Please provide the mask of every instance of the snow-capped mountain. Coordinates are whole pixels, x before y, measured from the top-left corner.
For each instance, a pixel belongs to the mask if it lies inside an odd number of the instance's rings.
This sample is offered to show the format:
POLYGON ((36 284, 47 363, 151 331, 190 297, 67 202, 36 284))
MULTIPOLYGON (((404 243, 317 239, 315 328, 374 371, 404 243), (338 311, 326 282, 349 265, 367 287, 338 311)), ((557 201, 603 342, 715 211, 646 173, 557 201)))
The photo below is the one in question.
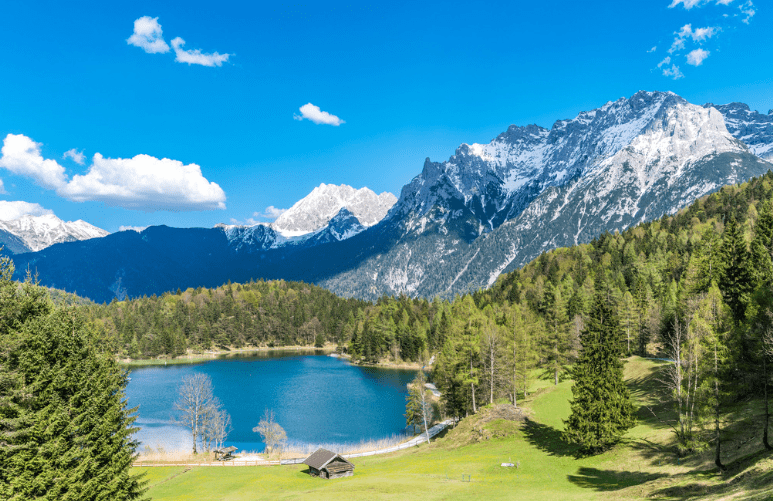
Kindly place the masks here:
POLYGON ((580 113, 574 120, 558 120, 549 131, 536 126, 510 128, 487 145, 462 145, 448 161, 441 163, 426 161, 423 172, 404 188, 397 204, 382 223, 362 236, 372 236, 369 251, 357 266, 319 282, 333 291, 367 297, 402 293, 429 297, 489 286, 501 272, 524 264, 544 250, 589 241, 603 231, 621 230, 631 225, 672 213, 690 202, 723 186, 765 173, 772 165, 755 157, 747 146, 728 131, 722 114, 716 109, 692 105, 673 93, 640 92, 628 99, 619 99, 593 111, 580 113))
MULTIPOLYGON (((100 302, 116 297, 133 296, 256 278, 279 278, 317 283, 341 295, 372 299, 388 293, 427 297, 446 296, 490 286, 502 272, 519 267, 550 248, 587 242, 605 231, 619 230, 674 212, 722 186, 765 174, 773 164, 760 158, 770 141, 768 118, 741 105, 695 106, 673 93, 640 92, 558 122, 548 129, 535 125, 510 127, 487 144, 462 144, 446 162, 425 161, 422 172, 403 188, 398 201, 373 194, 349 195, 364 191, 324 184, 273 223, 250 226, 220 225, 213 229, 150 227, 141 233, 125 231, 97 239, 57 245, 17 257, 17 270, 36 267, 44 284, 78 292, 100 302), (94 271, 87 275, 79 272, 88 266, 94 271), (354 202, 366 198, 365 209, 354 202)), ((0 241, 11 234, 0 229, 0 241)))
MULTIPOLYGON (((10 221, 0 221, 0 229, 13 235, 20 239, 29 251, 36 252, 57 243, 91 239, 105 236, 110 233, 81 220, 65 222, 52 214, 38 216, 26 215, 10 221)), ((18 250, 24 252, 23 248, 18 250)))
POLYGON ((220 224, 216 226, 224 231, 233 249, 239 252, 256 252, 291 245, 309 246, 348 238, 381 221, 398 199, 392 194, 387 192, 378 195, 368 188, 355 189, 346 185, 328 185, 323 183, 281 215, 272 223, 260 223, 253 225, 228 225, 220 224))
POLYGON ((323 228, 309 235, 306 241, 308 245, 317 245, 325 243, 340 241, 350 238, 364 231, 366 228, 354 214, 344 206, 323 228))
POLYGON ((750 110, 749 106, 743 103, 733 103, 722 105, 715 105, 708 103, 705 107, 712 107, 721 112, 724 116, 726 126, 729 132, 749 146, 752 153, 764 159, 773 159, 773 109, 766 115, 750 110))
POLYGON ((381 221, 398 199, 392 194, 385 192, 378 195, 368 188, 355 189, 349 185, 342 185, 323 184, 313 189, 311 193, 296 203, 289 209, 279 216, 272 225, 275 229, 286 235, 300 235, 317 231, 323 227, 345 207, 365 227, 369 227, 381 221))

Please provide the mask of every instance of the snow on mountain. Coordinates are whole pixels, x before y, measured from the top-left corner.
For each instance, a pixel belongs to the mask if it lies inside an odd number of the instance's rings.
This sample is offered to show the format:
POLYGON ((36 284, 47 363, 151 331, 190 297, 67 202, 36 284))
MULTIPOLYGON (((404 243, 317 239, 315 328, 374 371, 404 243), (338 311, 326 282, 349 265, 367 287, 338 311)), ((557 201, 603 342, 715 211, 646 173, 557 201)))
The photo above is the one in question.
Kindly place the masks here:
POLYGON ((323 183, 285 212, 274 223, 261 223, 249 226, 220 224, 215 226, 224 230, 232 248, 238 252, 252 252, 261 250, 274 249, 287 245, 313 245, 346 239, 381 221, 397 200, 393 194, 387 192, 377 195, 368 188, 355 189, 346 185, 336 186, 323 183))
POLYGON ((490 285, 501 272, 524 264, 544 250, 588 241, 604 231, 618 230, 668 214, 721 187, 765 173, 772 165, 754 156, 746 145, 729 132, 722 114, 715 109, 693 105, 673 93, 639 92, 630 98, 610 102, 596 110, 581 113, 573 120, 558 120, 549 131, 536 126, 512 127, 486 145, 462 145, 446 163, 425 162, 424 171, 405 187, 398 202, 374 235, 364 259, 352 268, 320 282, 335 292, 372 298, 385 294, 432 296, 472 290, 490 285))
MULTIPOLYGON (((110 300, 110 295, 141 295, 194 286, 263 277, 313 282, 342 295, 370 299, 403 293, 416 297, 449 296, 490 286, 502 272, 513 270, 552 248, 588 242, 605 231, 619 230, 672 213, 718 188, 766 173, 773 165, 759 156, 770 157, 773 115, 761 115, 740 104, 695 106, 673 93, 640 92, 557 122, 551 128, 511 126, 487 144, 462 144, 446 162, 425 161, 422 172, 401 189, 399 200, 389 194, 375 195, 371 190, 322 184, 274 222, 251 226, 219 225, 216 229, 151 227, 141 233, 121 232, 77 246, 58 246, 40 253, 19 255, 19 270, 32 263, 51 286, 78 291, 98 300, 110 300), (76 271, 99 260, 95 273, 84 277, 76 271)), ((0 243, 15 248, 26 246, 4 224, 0 225, 0 243)))
POLYGON ((260 223, 252 226, 219 224, 214 227, 222 229, 226 236, 232 249, 238 252, 250 252, 260 250, 264 250, 276 248, 292 240, 277 232, 270 223, 260 223))
POLYGON ((648 126, 661 110, 685 101, 674 93, 640 92, 630 98, 609 102, 599 109, 580 113, 574 120, 558 120, 550 130, 534 125, 523 127, 513 125, 488 144, 462 144, 448 161, 439 163, 426 160, 422 173, 404 187, 394 212, 402 218, 414 219, 408 225, 423 232, 429 220, 422 222, 415 218, 466 220, 463 239, 469 242, 516 216, 537 196, 550 186, 559 186, 584 173, 591 166, 623 149, 648 126), (433 216, 428 213, 440 207, 441 211, 433 216))
POLYGON ((366 228, 354 214, 345 207, 344 207, 331 219, 326 226, 319 230, 306 236, 304 242, 307 245, 317 245, 330 242, 346 240, 364 231, 366 228))
POLYGON ((10 221, 0 221, 0 229, 14 235, 23 241, 30 251, 38 251, 57 243, 75 241, 103 237, 110 233, 81 220, 65 222, 52 214, 38 216, 26 215, 10 221))
POLYGON ((279 216, 272 225, 275 229, 288 235, 297 236, 321 229, 343 208, 347 208, 350 213, 356 217, 363 226, 370 227, 381 221, 398 199, 392 194, 387 192, 378 195, 368 188, 355 189, 347 185, 322 184, 313 189, 311 193, 296 203, 289 209, 279 216))
POLYGON ((722 105, 716 105, 709 103, 703 107, 713 107, 723 114, 728 131, 749 146, 753 154, 765 159, 773 159, 773 109, 766 115, 750 110, 749 106, 743 103, 733 103, 722 105))

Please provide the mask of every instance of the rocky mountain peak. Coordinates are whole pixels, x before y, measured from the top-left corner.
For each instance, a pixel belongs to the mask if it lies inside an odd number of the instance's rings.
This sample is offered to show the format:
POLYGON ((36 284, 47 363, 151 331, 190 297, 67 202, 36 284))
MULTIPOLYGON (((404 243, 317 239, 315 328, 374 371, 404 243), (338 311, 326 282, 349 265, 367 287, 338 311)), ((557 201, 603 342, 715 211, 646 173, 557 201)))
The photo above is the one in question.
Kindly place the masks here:
MULTIPOLYGON (((551 186, 560 186, 581 175, 599 162, 616 154, 654 123, 665 119, 668 110, 688 103, 675 93, 640 91, 630 97, 611 101, 599 108, 579 113, 574 119, 557 120, 549 130, 533 124, 525 126, 512 125, 487 144, 461 144, 446 162, 432 162, 428 157, 420 175, 403 189, 395 211, 401 217, 411 213, 420 218, 425 217, 436 207, 442 208, 432 219, 445 227, 449 221, 464 221, 464 237, 467 241, 493 229, 518 214, 540 193, 551 186)), ((408 225, 414 228, 426 228, 426 223, 408 225)))
POLYGON ((41 216, 25 215, 11 221, 0 221, 0 229, 16 236, 23 241, 30 250, 38 251, 57 243, 91 239, 105 236, 110 233, 81 220, 73 221, 64 221, 53 214, 46 214, 41 216))
POLYGON ((749 106, 743 103, 735 102, 723 105, 716 105, 709 103, 703 107, 717 109, 724 117, 726 127, 733 136, 747 145, 753 154, 768 160, 773 159, 773 116, 770 112, 766 115, 751 110, 749 106))
POLYGON ((274 228, 281 232, 292 233, 299 235, 312 232, 324 227, 343 208, 347 208, 360 222, 365 227, 371 226, 381 221, 397 200, 395 196, 387 192, 378 195, 368 188, 357 189, 343 184, 339 186, 323 183, 281 215, 273 224, 274 228))

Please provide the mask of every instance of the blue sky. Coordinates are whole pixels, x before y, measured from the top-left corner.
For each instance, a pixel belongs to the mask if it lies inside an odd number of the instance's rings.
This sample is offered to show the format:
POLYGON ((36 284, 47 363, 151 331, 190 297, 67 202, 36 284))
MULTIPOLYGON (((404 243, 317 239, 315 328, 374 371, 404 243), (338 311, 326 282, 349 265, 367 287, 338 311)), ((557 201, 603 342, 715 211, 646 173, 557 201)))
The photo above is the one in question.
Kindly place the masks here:
POLYGON ((773 107, 773 10, 760 0, 674 0, 495 2, 275 2, 193 1, 183 2, 8 2, 0 18, 0 120, 2 201, 28 204, 0 204, 6 214, 49 211, 66 220, 82 219, 113 232, 124 226, 211 226, 215 223, 259 219, 268 207, 287 208, 322 182, 395 192, 421 171, 424 159, 446 160, 460 143, 487 142, 512 124, 546 126, 639 90, 672 90, 695 104, 741 101, 764 113, 773 107))

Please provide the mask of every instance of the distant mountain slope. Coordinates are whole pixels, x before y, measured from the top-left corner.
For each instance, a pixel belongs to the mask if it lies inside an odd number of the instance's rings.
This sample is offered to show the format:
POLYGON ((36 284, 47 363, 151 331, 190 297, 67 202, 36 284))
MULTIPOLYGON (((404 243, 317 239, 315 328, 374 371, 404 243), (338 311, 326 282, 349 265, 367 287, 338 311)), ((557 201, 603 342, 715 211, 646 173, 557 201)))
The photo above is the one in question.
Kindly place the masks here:
POLYGON ((713 107, 723 114, 728 131, 741 141, 748 145, 752 153, 762 158, 769 160, 773 159, 773 109, 766 115, 750 110, 748 105, 741 103, 731 103, 724 105, 705 104, 704 107, 713 107))
POLYGON ((280 215, 272 225, 275 229, 284 234, 302 234, 314 232, 323 227, 345 207, 365 228, 380 222, 398 199, 392 194, 387 192, 377 195, 371 190, 367 188, 355 189, 347 185, 336 186, 323 183, 308 195, 296 203, 289 209, 280 215))
POLYGON ((58 243, 98 238, 106 236, 110 233, 81 220, 65 222, 52 214, 38 216, 26 215, 14 220, 6 221, 0 221, 0 230, 16 236, 25 245, 17 250, 13 248, 15 244, 8 242, 9 250, 15 253, 41 250, 54 244, 58 243))
MULTIPOLYGON (((538 126, 512 127, 487 144, 462 144, 445 163, 426 160, 422 172, 403 188, 399 199, 380 222, 368 227, 351 208, 337 208, 337 187, 321 186, 318 208, 324 218, 314 219, 310 203, 286 221, 281 232, 274 225, 224 226, 211 229, 149 228, 140 233, 124 232, 99 239, 55 245, 40 252, 17 256, 22 267, 29 265, 39 271, 44 284, 79 293, 98 301, 198 286, 211 286, 254 278, 280 278, 317 283, 341 295, 372 299, 388 293, 430 297, 488 287, 502 271, 516 268, 549 248, 586 242, 605 231, 619 230, 668 214, 721 187, 761 175, 773 166, 759 157, 742 139, 752 141, 734 116, 738 107, 694 106, 673 93, 640 92, 567 120, 558 120, 550 130, 538 126), (729 131, 726 123, 736 120, 729 131)), ((755 146, 765 143, 765 119, 742 112, 754 125, 755 146)), ((370 195, 370 208, 379 206, 370 195)))
POLYGON ((665 215, 718 188, 765 173, 772 165, 754 156, 746 145, 729 133, 718 110, 692 105, 672 93, 639 93, 568 120, 557 121, 549 132, 536 127, 511 129, 487 145, 462 145, 450 160, 441 164, 426 161, 424 171, 405 187, 399 201, 386 220, 362 237, 372 237, 359 252, 360 262, 350 269, 319 280, 320 284, 338 293, 373 298, 383 294, 448 295, 490 285, 502 271, 527 262, 546 249, 588 241, 605 230, 624 229, 633 224, 665 215))
POLYGON ((281 215, 272 223, 262 223, 251 225, 217 225, 226 235, 233 249, 250 253, 260 252, 285 246, 309 246, 346 239, 381 221, 397 200, 395 196, 387 192, 377 195, 367 188, 355 189, 346 185, 327 185, 323 183, 281 215))

